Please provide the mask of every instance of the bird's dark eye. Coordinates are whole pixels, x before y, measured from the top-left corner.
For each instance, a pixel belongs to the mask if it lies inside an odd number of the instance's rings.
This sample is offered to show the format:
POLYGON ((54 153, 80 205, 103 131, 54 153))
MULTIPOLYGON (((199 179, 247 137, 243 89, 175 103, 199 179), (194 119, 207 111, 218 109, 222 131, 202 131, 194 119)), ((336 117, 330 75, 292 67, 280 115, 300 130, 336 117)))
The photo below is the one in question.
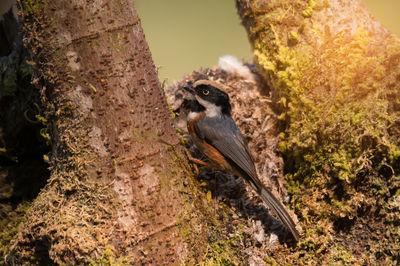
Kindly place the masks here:
POLYGON ((208 95, 209 94, 209 90, 205 89, 202 91, 203 95, 208 95))

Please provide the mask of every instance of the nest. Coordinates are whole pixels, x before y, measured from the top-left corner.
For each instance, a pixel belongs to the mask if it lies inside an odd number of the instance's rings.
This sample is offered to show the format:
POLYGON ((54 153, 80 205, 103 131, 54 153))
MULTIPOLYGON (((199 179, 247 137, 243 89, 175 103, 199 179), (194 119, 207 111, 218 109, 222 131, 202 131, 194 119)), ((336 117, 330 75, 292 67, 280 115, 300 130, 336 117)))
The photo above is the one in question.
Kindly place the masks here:
MULTIPOLYGON (((256 168, 260 179, 283 203, 288 204, 288 199, 283 172, 283 158, 278 154, 279 130, 279 122, 273 108, 266 83, 250 64, 247 69, 253 70, 250 75, 245 75, 235 72, 231 73, 219 67, 192 72, 183 79, 176 82, 165 90, 170 107, 174 113, 174 125, 182 135, 185 145, 193 157, 204 161, 208 160, 198 150, 191 140, 187 130, 186 118, 189 111, 189 104, 190 96, 183 88, 184 84, 196 82, 198 80, 209 80, 223 85, 225 92, 229 95, 232 108, 232 116, 247 141, 255 162, 256 168)), ((234 224, 243 224, 244 238, 239 244, 250 262, 260 262, 265 255, 266 249, 270 249, 276 243, 278 238, 283 241, 289 234, 279 220, 275 219, 259 197, 242 178, 209 168, 202 167, 198 176, 199 180, 206 183, 206 188, 211 192, 214 199, 218 204, 225 203, 233 214, 230 221, 234 224), (271 233, 268 237, 265 232, 271 233)), ((232 228, 227 232, 231 237, 236 230, 232 228)))

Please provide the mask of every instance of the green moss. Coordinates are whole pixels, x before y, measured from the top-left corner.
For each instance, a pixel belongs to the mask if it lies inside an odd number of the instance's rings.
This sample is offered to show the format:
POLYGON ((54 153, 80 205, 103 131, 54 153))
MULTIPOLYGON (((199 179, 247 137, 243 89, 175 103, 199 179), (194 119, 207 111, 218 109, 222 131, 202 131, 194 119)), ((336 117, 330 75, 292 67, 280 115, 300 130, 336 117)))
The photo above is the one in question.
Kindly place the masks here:
POLYGON ((12 197, 14 189, 14 186, 12 185, 8 186, 4 186, 8 189, 4 189, 4 187, 0 193, 0 199, 8 199, 12 197))
POLYGON ((39 114, 35 116, 39 122, 46 126, 48 122, 48 120, 44 117, 39 114))
POLYGON ((42 9, 42 2, 39 0, 23 0, 23 3, 22 1, 25 11, 29 14, 35 14, 42 9))
POLYGON ((173 109, 171 108, 169 108, 169 111, 172 119, 176 118, 175 117, 175 114, 173 109))
POLYGON ((73 117, 75 115, 76 107, 72 102, 67 102, 69 103, 64 104, 59 111, 58 115, 65 117, 73 117))
POLYGON ((41 137, 46 141, 46 145, 49 146, 51 145, 51 140, 49 132, 49 129, 50 125, 46 125, 48 126, 41 128, 39 132, 41 137))
POLYGON ((86 263, 89 265, 113 266, 134 265, 135 265, 135 259, 132 257, 115 258, 115 254, 112 250, 112 246, 108 245, 106 245, 105 249, 101 258, 99 259, 95 259, 88 262, 86 263))
MULTIPOLYGON (((190 254, 186 258, 198 259, 205 250, 205 226, 201 226, 208 224, 210 225, 215 224, 215 219, 211 213, 212 208, 209 205, 205 199, 205 195, 200 189, 200 187, 195 177, 193 176, 191 167, 185 158, 183 158, 182 151, 178 151, 174 146, 166 144, 167 145, 168 157, 169 159, 167 168, 158 169, 161 183, 161 193, 168 194, 172 189, 172 185, 175 190, 177 185, 180 186, 179 191, 187 191, 187 193, 182 193, 180 198, 183 211, 177 219, 177 228, 180 236, 188 246, 190 254), (181 182, 172 182, 171 177, 177 172, 181 172, 185 172, 181 175, 186 177, 186 181, 185 185, 181 182), (194 211, 194 208, 202 210, 200 212, 194 211), (199 196, 200 194, 204 196, 199 196)), ((190 265, 193 261, 189 262, 190 265)))
POLYGON ((210 242, 203 258, 199 265, 207 266, 210 265, 239 265, 241 262, 237 260, 239 252, 231 246, 231 242, 239 240, 239 235, 230 239, 223 241, 218 241, 210 242))
MULTIPOLYGON (((360 225, 367 222, 371 227, 379 227, 400 217, 399 211, 388 203, 388 198, 393 198, 398 191, 399 181, 394 177, 400 174, 399 152, 400 148, 399 102, 400 88, 397 81, 400 74, 399 62, 400 46, 396 38, 386 40, 389 46, 385 46, 361 26, 352 37, 346 31, 332 36, 329 30, 308 23, 288 20, 288 24, 297 26, 297 30, 274 21, 271 17, 280 16, 275 12, 282 12, 282 7, 268 9, 264 7, 263 11, 253 10, 251 15, 247 14, 249 28, 249 35, 253 44, 255 59, 265 77, 272 86, 274 100, 280 113, 278 117, 285 126, 284 131, 279 134, 280 142, 278 147, 285 160, 285 168, 288 190, 292 197, 292 203, 305 231, 304 240, 299 244, 300 250, 306 250, 303 262, 318 261, 318 257, 331 258, 330 263, 366 262, 361 258, 356 258, 351 249, 358 245, 357 235, 361 234, 365 236, 364 242, 371 243, 377 239, 375 235, 360 225), (303 48, 309 35, 322 41, 318 50, 307 50, 303 48), (352 239, 354 246, 345 246, 337 239, 352 239), (380 208, 379 215, 372 212, 380 208), (359 223, 357 227, 353 227, 353 223, 359 223)), ((391 251, 389 242, 399 242, 399 235, 388 230, 385 238, 379 240, 379 248, 369 250, 368 255, 391 251)), ((310 17, 314 11, 327 6, 326 2, 322 3, 310 0, 307 7, 298 2, 285 9, 301 10, 303 16, 310 17)), ((299 256, 295 252, 291 257, 299 256)))
POLYGON ((103 255, 100 259, 94 260, 89 262, 90 265, 100 265, 104 266, 119 265, 123 265, 116 262, 114 257, 115 257, 109 245, 106 245, 103 255))
POLYGON ((315 8, 316 4, 317 3, 313 0, 309 0, 307 8, 302 11, 302 15, 305 17, 311 17, 313 13, 313 9, 315 8))
POLYGON ((293 46, 297 44, 299 42, 300 38, 297 32, 293 31, 290 31, 288 37, 288 44, 289 46, 293 46))
POLYGON ((25 214, 31 205, 31 202, 25 202, 20 205, 13 211, 10 205, 0 204, 0 212, 1 216, 6 216, 0 220, 0 257, 3 258, 7 255, 10 249, 11 242, 17 235, 18 231, 20 227, 25 221, 25 214))
POLYGON ((333 255, 332 257, 328 259, 331 260, 327 263, 330 265, 351 265, 353 262, 353 257, 351 253, 344 249, 339 246, 337 246, 334 250, 333 255))
MULTIPOLYGON (((183 238, 188 247, 190 254, 188 254, 186 263, 191 265, 196 263, 200 265, 235 265, 240 264, 240 254, 233 244, 233 242, 238 241, 241 236, 240 232, 231 238, 227 238, 218 228, 225 228, 215 214, 215 202, 207 200, 206 189, 207 184, 204 182, 200 182, 193 176, 191 165, 182 156, 182 152, 176 151, 174 146, 170 146, 169 164, 168 171, 165 169, 160 169, 160 175, 167 177, 161 180, 161 186, 163 190, 170 191, 172 186, 178 185, 170 182, 171 170, 185 171, 186 180, 185 185, 179 181, 180 191, 187 191, 187 193, 182 193, 181 198, 184 211, 180 215, 177 226, 179 231, 179 235, 183 238), (201 211, 193 211, 194 208, 201 211)), ((219 214, 228 218, 230 209, 223 203, 219 203, 219 214)))
POLYGON ((178 135, 180 143, 183 145, 187 144, 188 143, 188 139, 183 137, 182 135, 178 135))
POLYGON ((277 265, 277 264, 273 258, 265 258, 264 260, 268 265, 272 265, 273 266, 277 265))
POLYGON ((14 94, 17 89, 17 74, 14 69, 9 68, 11 69, 6 69, 3 74, 3 75, 0 88, 0 97, 5 96, 10 96, 14 94))
MULTIPOLYGON (((328 169, 327 173, 343 181, 350 182, 354 181, 359 171, 365 166, 372 164, 371 155, 373 149, 376 158, 386 157, 385 161, 395 161, 398 156, 399 140, 393 137, 385 138, 387 130, 395 123, 398 113, 392 113, 387 109, 388 103, 384 91, 374 87, 371 80, 366 80, 357 85, 358 90, 352 90, 356 83, 359 83, 358 76, 360 72, 370 72, 370 76, 382 77, 384 70, 383 66, 375 63, 384 59, 367 57, 368 51, 367 44, 374 41, 361 27, 351 42, 347 42, 344 36, 340 34, 333 42, 335 47, 325 50, 323 57, 329 58, 330 62, 340 70, 329 84, 330 87, 334 87, 334 93, 327 97, 327 90, 316 94, 308 84, 315 82, 310 78, 319 73, 324 73, 329 70, 324 66, 312 65, 308 67, 289 58, 283 62, 292 65, 283 71, 274 73, 277 80, 274 82, 278 87, 285 98, 289 99, 288 108, 282 108, 287 115, 283 118, 290 124, 285 133, 285 138, 280 145, 282 151, 295 162, 295 177, 306 176, 318 176, 321 170, 328 169), (301 73, 308 73, 311 77, 303 77, 301 73), (360 91, 365 88, 365 92, 360 91), (351 54, 346 53, 350 50, 351 54)), ((294 59, 300 55, 293 54, 294 59)))

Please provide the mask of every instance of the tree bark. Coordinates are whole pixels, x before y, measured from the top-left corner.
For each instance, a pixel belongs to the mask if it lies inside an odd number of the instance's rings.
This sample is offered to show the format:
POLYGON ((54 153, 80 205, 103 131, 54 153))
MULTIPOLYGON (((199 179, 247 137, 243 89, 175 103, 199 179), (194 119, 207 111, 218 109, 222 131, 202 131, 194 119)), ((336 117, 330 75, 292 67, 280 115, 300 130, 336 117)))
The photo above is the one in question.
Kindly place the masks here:
POLYGON ((285 160, 285 170, 289 190, 299 218, 306 233, 297 250, 288 256, 276 254, 275 260, 279 263, 305 263, 330 264, 338 262, 362 264, 377 263, 394 263, 399 261, 399 235, 389 228, 398 228, 400 216, 398 201, 400 166, 400 142, 398 137, 400 132, 400 41, 370 15, 361 1, 330 0, 326 1, 301 1, 237 0, 237 7, 254 49, 255 60, 271 88, 276 109, 279 110, 282 127, 280 150, 285 160))
POLYGON ((76 264, 88 263, 161 264, 198 260, 207 247, 206 227, 215 223, 209 216, 207 205, 196 185, 192 172, 180 148, 178 138, 172 125, 171 118, 133 2, 128 0, 116 1, 90 1, 76 0, 46 1, 42 0, 28 1, 21 0, 19 4, 24 22, 25 40, 34 55, 39 75, 42 101, 45 107, 47 131, 51 136, 52 150, 50 179, 30 208, 6 259, 7 263, 76 264))

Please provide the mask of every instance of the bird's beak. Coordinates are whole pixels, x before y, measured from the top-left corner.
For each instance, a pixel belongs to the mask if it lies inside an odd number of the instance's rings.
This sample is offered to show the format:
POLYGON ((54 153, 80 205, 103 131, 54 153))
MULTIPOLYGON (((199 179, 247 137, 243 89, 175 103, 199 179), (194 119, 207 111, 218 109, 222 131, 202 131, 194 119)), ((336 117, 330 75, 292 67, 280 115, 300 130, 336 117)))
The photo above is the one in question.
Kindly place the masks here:
POLYGON ((183 89, 187 91, 192 94, 195 94, 195 91, 192 84, 187 84, 183 86, 183 89))

